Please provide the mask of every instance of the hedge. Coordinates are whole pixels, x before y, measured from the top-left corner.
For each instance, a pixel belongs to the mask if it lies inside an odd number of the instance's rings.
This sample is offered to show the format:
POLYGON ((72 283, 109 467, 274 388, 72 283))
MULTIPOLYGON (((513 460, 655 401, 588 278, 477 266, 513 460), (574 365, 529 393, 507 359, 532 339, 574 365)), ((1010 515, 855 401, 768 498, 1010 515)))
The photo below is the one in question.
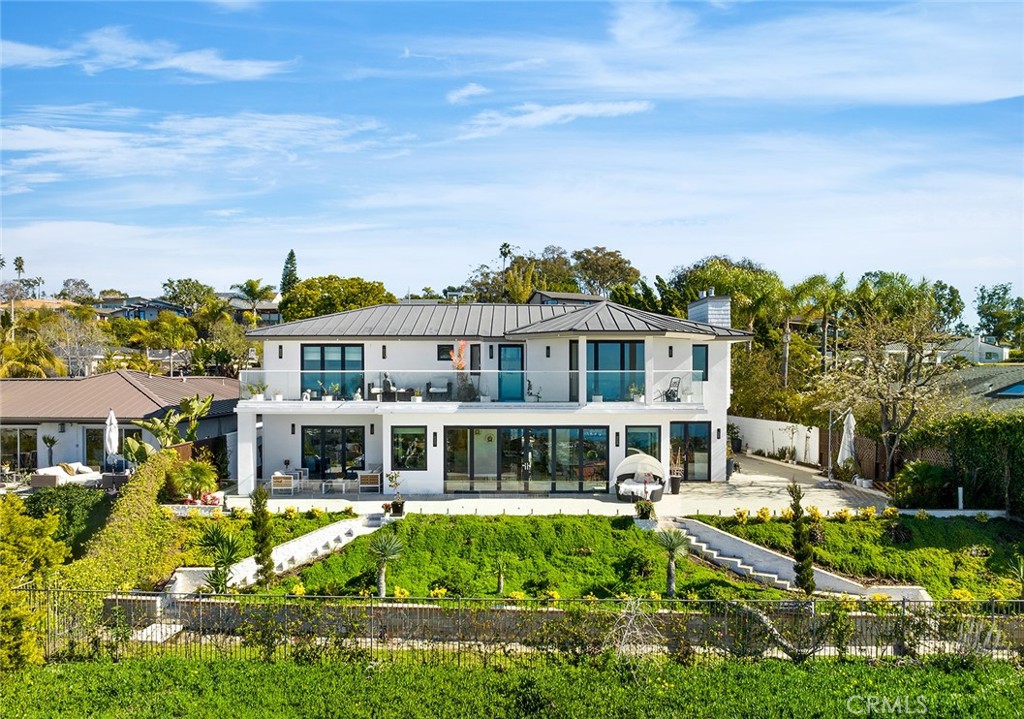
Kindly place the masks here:
POLYGON ((162 451, 141 465, 132 477, 122 488, 105 526, 88 544, 83 558, 61 568, 56 577, 57 586, 69 588, 113 590, 117 589, 150 588, 162 577, 168 575, 163 566, 169 556, 173 558, 176 535, 173 518, 157 504, 157 496, 168 474, 181 462, 174 452, 162 451))

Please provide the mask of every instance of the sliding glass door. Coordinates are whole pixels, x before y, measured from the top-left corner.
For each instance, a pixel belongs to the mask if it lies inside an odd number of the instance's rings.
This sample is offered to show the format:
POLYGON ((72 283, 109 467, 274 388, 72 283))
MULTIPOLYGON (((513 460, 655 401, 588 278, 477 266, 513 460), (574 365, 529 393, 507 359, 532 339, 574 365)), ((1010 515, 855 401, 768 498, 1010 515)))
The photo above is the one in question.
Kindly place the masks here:
POLYGON ((302 427, 302 466, 309 470, 310 477, 318 479, 351 477, 353 472, 365 469, 364 449, 365 445, 365 427, 322 426, 302 427))
POLYGON ((671 422, 670 427, 670 472, 672 476, 682 477, 684 481, 710 481, 711 424, 707 422, 671 422))

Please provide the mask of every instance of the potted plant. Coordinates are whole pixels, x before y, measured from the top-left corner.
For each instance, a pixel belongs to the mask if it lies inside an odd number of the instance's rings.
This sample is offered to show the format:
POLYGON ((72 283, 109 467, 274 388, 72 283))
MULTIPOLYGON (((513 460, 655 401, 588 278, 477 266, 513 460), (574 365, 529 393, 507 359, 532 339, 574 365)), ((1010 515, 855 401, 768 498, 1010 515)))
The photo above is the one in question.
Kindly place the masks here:
POLYGON ((404 515, 404 507, 405 501, 400 492, 400 487, 403 481, 399 471, 393 471, 386 474, 386 477, 389 487, 394 490, 394 497, 390 504, 391 504, 390 510, 393 517, 399 517, 404 515))
POLYGON ((734 450, 731 442, 726 444, 726 478, 729 479, 735 470, 734 450))
POLYGON ((283 392, 276 389, 271 390, 273 401, 278 402, 283 401, 283 392))
POLYGON ((727 436, 733 452, 735 454, 742 451, 742 438, 738 425, 731 423, 727 423, 727 436))
POLYGON ((643 529, 654 529, 657 525, 657 519, 653 501, 648 499, 640 498, 635 501, 635 516, 634 521, 637 526, 643 529))
POLYGON ((418 403, 422 402, 422 390, 416 387, 413 391, 411 398, 411 402, 418 403))
POLYGON ((265 398, 264 393, 268 386, 266 383, 260 382, 255 382, 244 385, 249 393, 251 400, 258 401, 263 401, 265 398))
POLYGON ((535 392, 531 381, 527 379, 527 395, 528 401, 536 402, 540 402, 542 389, 541 387, 538 387, 535 392))
POLYGON ((644 403, 644 386, 633 383, 635 384, 630 384, 629 391, 634 401, 640 403, 644 403))
POLYGON ((42 440, 48 449, 48 466, 53 466, 53 447, 58 443, 58 439, 52 435, 43 435, 42 440))

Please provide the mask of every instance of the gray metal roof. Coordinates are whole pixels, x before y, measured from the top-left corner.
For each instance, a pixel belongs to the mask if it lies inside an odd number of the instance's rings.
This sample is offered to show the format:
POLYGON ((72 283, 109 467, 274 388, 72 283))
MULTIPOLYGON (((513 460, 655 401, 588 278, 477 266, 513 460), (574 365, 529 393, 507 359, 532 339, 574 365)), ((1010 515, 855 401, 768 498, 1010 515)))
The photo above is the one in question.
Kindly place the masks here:
POLYGON ((951 374, 947 381, 955 387, 962 387, 974 404, 987 407, 995 411, 1024 410, 1024 397, 1008 395, 1001 395, 1001 391, 1019 383, 1024 383, 1024 364, 986 364, 961 369, 951 374))
POLYGON ((706 335, 717 337, 748 338, 749 334, 743 331, 657 314, 607 301, 583 307, 572 313, 512 330, 509 335, 521 335, 575 333, 591 335, 605 333, 641 333, 645 334, 680 333, 706 335))
POLYGON ((491 339, 515 335, 567 333, 656 333, 675 332, 724 337, 747 338, 745 332, 645 312, 606 301, 591 305, 457 304, 423 305, 395 304, 379 305, 252 330, 247 334, 254 338, 346 338, 391 337, 491 339))

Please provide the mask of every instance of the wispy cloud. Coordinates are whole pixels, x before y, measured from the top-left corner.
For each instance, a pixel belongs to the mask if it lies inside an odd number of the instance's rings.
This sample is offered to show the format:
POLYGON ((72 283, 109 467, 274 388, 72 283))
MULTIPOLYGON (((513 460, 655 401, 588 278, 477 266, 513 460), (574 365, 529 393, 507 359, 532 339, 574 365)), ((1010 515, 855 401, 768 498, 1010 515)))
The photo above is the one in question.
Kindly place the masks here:
POLYGON ((41 68, 78 64, 87 74, 96 74, 115 69, 140 70, 172 70, 189 77, 226 81, 254 81, 285 72, 294 67, 295 61, 275 61, 244 59, 224 59, 215 49, 181 50, 173 43, 161 40, 146 41, 132 38, 123 27, 111 26, 92 31, 67 48, 54 48, 30 45, 3 40, 2 67, 41 68))
POLYGON ((471 98, 489 94, 493 91, 476 83, 470 83, 462 87, 448 92, 446 96, 447 102, 451 104, 460 104, 471 98))
POLYGON ((587 102, 546 106, 533 103, 526 103, 515 108, 510 112, 502 112, 491 110, 479 113, 471 120, 458 139, 473 139, 494 136, 511 129, 533 129, 549 125, 570 123, 581 118, 612 118, 647 112, 654 108, 652 103, 645 101, 631 101, 627 102, 587 102))
POLYGON ((221 9, 232 12, 248 11, 259 7, 262 3, 258 0, 206 0, 211 4, 221 9))

